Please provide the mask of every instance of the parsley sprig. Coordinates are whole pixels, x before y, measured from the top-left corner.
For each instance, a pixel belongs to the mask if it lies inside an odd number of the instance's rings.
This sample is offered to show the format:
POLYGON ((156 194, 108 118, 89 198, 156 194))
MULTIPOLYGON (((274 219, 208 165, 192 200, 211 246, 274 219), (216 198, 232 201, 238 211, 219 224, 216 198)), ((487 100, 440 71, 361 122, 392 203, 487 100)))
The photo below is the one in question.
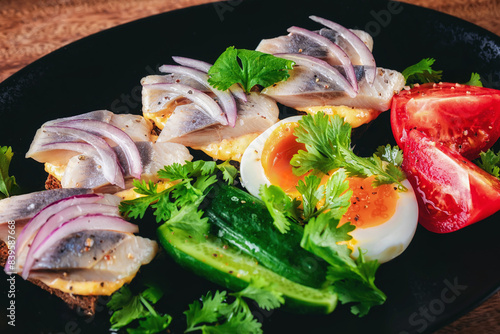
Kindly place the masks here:
MULTIPOLYGON (((414 84, 435 83, 442 81, 443 70, 434 70, 432 67, 436 60, 433 58, 424 58, 419 62, 415 64, 408 67, 401 72, 406 81, 406 84, 413 86, 414 84)), ((469 80, 463 84, 467 85, 483 87, 480 76, 479 74, 473 72, 469 80)))
POLYGON ((264 87, 270 86, 277 82, 285 80, 291 75, 287 72, 293 68, 294 62, 268 54, 253 50, 237 49, 232 46, 226 49, 219 57, 208 72, 209 77, 208 81, 212 86, 221 90, 226 90, 234 84, 239 83, 246 92, 250 92, 253 87, 257 85, 264 87))
POLYGON ((468 82, 464 83, 466 85, 481 87, 483 87, 483 86, 480 75, 477 73, 475 73, 473 72, 468 82))
MULTIPOLYGON (((356 227, 349 222, 339 226, 340 220, 351 204, 350 199, 353 192, 349 188, 346 170, 341 167, 331 175, 325 184, 321 186, 321 177, 313 174, 306 176, 303 181, 299 181, 298 189, 301 201, 294 200, 302 204, 300 209, 295 206, 291 206, 292 200, 285 200, 286 194, 282 189, 276 186, 268 186, 264 185, 261 189, 261 195, 270 192, 280 195, 261 197, 268 207, 281 207, 285 210, 291 208, 291 213, 283 212, 279 220, 273 215, 275 225, 283 234, 287 231, 292 220, 304 226, 303 235, 300 243, 301 247, 321 258, 329 264, 326 280, 330 283, 330 289, 338 295, 339 300, 343 303, 355 303, 351 308, 351 312, 360 316, 366 315, 372 306, 384 304, 386 296, 375 284, 375 274, 379 266, 379 261, 365 261, 361 248, 357 260, 351 258, 351 250, 346 243, 353 238, 350 234, 356 227), (285 232, 281 229, 284 224, 288 224, 285 232), (294 216, 294 220, 285 219, 290 216, 294 216), (279 204, 271 202, 277 199, 279 204), (281 205, 284 201, 288 205, 281 205)), ((401 152, 389 145, 378 149, 377 153, 386 161, 396 163, 401 159, 401 152)))
POLYGON ((274 224, 281 233, 285 233, 289 231, 291 221, 298 223, 300 219, 300 214, 298 208, 301 203, 296 200, 290 198, 279 186, 271 185, 269 186, 265 185, 260 188, 260 195, 273 219, 274 224))
POLYGON ((487 152, 481 152, 479 158, 472 161, 481 168, 490 174, 500 179, 500 151, 496 153, 490 148, 487 152))
POLYGON ((358 157, 351 148, 351 125, 338 115, 332 117, 320 112, 314 115, 306 115, 299 121, 299 125, 294 132, 298 142, 306 144, 306 151, 301 150, 292 157, 291 164, 296 175, 302 175, 311 171, 318 171, 324 174, 329 174, 333 169, 344 168, 350 176, 359 176, 364 177, 375 176, 375 185, 397 183, 401 191, 406 189, 401 183, 405 178, 404 173, 391 157, 389 152, 380 155, 380 151, 368 158, 358 157))
POLYGON ((356 303, 351 308, 351 312, 360 316, 366 315, 372 306, 383 304, 386 298, 385 294, 376 287, 374 283, 376 271, 379 265, 378 261, 365 261, 361 249, 357 261, 350 258, 352 252, 345 243, 353 238, 350 234, 356 227, 349 222, 339 226, 340 220, 350 206, 350 199, 353 191, 349 189, 349 183, 346 178, 347 176, 343 169, 340 169, 331 176, 326 185, 324 191, 320 186, 317 192, 320 178, 314 175, 309 175, 298 189, 303 198, 309 197, 309 201, 304 201, 304 211, 306 211, 306 202, 309 202, 307 210, 310 212, 301 242, 301 247, 324 259, 329 265, 327 278, 331 283, 331 290, 338 294, 339 300, 343 303, 356 303), (318 203, 323 203, 319 208, 318 203))
POLYGON ((212 186, 218 179, 216 174, 219 170, 227 183, 233 183, 237 172, 235 167, 226 162, 217 165, 215 161, 199 161, 187 162, 183 165, 177 163, 165 167, 157 173, 160 178, 175 183, 163 191, 158 191, 158 185, 151 181, 144 181, 134 180, 134 191, 142 196, 132 200, 121 201, 120 210, 124 215, 133 218, 143 218, 149 207, 153 209, 157 222, 187 231, 195 237, 200 237, 205 234, 208 229, 208 219, 202 217, 203 212, 199 208, 212 186))
POLYGON ((131 334, 140 333, 144 334, 161 332, 168 328, 172 320, 171 316, 167 314, 163 315, 157 313, 153 306, 162 298, 164 291, 157 285, 150 283, 146 283, 147 289, 138 294, 134 295, 128 285, 124 286, 112 295, 111 299, 106 305, 113 313, 110 319, 111 325, 111 329, 116 330, 124 328, 137 319, 139 326, 135 328, 127 328, 127 333, 131 334))
POLYGON ((280 307, 284 302, 282 294, 275 291, 271 286, 262 280, 253 281, 244 289, 238 292, 227 294, 226 290, 221 292, 217 291, 213 294, 209 292, 204 296, 201 297, 201 301, 194 301, 184 313, 186 316, 187 326, 186 333, 201 330, 202 333, 246 333, 251 334, 262 333, 261 324, 253 315, 247 303, 244 298, 249 298, 253 300, 262 308, 268 310, 280 307), (234 302, 228 303, 228 297, 234 297, 234 302))
POLYGON ((13 154, 12 148, 7 146, 2 146, 0 149, 0 199, 8 197, 15 193, 19 190, 19 186, 17 185, 16 180, 14 176, 9 176, 9 169, 13 154))
POLYGON ((407 84, 419 83, 440 82, 442 75, 442 70, 434 70, 432 67, 435 61, 435 58, 424 58, 419 62, 406 68, 402 72, 407 84))

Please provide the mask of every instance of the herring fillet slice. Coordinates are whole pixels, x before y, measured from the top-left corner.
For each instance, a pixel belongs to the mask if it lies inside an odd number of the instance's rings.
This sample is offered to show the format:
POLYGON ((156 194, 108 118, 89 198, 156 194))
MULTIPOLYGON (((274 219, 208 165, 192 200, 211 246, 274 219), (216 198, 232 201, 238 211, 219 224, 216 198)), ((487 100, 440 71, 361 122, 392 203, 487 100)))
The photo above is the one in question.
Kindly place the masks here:
MULTIPOLYGON (((267 39, 262 39, 256 48, 256 51, 273 54, 280 53, 299 53, 323 59, 327 57, 327 49, 311 41, 300 35, 293 34, 289 34, 267 39)), ((361 30, 349 29, 359 38, 360 38, 370 51, 373 49, 373 38, 366 32, 361 30)), ((316 31, 313 31, 327 38, 342 48, 342 43, 337 40, 337 34, 330 29, 326 28, 321 29, 316 31)), ((357 56, 351 53, 349 49, 344 50, 351 59, 354 65, 361 65, 357 56)))
MULTIPOLYGON (((165 166, 175 163, 183 164, 186 161, 191 161, 193 157, 185 146, 175 143, 159 142, 155 143, 149 142, 137 142, 136 144, 140 153, 140 157, 143 168, 141 179, 157 181, 157 172, 165 166)), ((104 192, 103 187, 110 191, 109 183, 104 176, 101 169, 97 168, 95 160, 91 157, 86 157, 78 156, 70 159, 65 169, 61 182, 63 188, 81 187, 93 189, 104 192)), ((121 164, 127 169, 127 161, 119 147, 114 148, 114 149, 121 164)), ((131 187, 130 175, 125 175, 126 188, 131 187)))
POLYGON ((154 90, 162 90, 169 95, 173 94, 177 97, 183 97, 197 104, 208 116, 213 118, 223 125, 228 125, 227 117, 221 107, 212 97, 200 90, 194 88, 190 86, 178 83, 156 83, 154 84, 144 84, 143 87, 154 90))
POLYGON ((106 281, 114 281, 129 278, 137 273, 140 267, 152 261, 159 247, 155 241, 128 233, 104 230, 98 231, 82 231, 69 235, 43 254, 30 273, 30 277, 50 282, 56 278, 81 282, 95 281, 99 282, 106 281), (93 242, 91 247, 87 246, 92 243, 88 241, 89 237, 93 242), (81 255, 82 250, 86 251, 81 255))
POLYGON ((320 73, 312 72, 302 67, 297 67, 290 72, 291 76, 287 81, 278 83, 276 85, 265 88, 261 93, 274 99, 280 103, 286 106, 298 109, 314 106, 329 106, 342 105, 355 108, 363 108, 384 111, 389 109, 391 100, 394 93, 398 92, 405 86, 405 80, 401 73, 394 70, 379 68, 376 69, 376 74, 374 83, 369 86, 364 76, 359 83, 359 90, 357 96, 354 98, 349 97, 345 92, 336 88, 334 84, 330 83, 323 78, 320 73))
POLYGON ((275 101, 265 96, 255 93, 250 93, 247 97, 247 102, 238 100, 238 116, 234 127, 230 127, 217 125, 209 126, 203 126, 197 129, 192 128, 192 119, 188 117, 180 117, 175 116, 175 112, 167 121, 164 128, 158 138, 157 142, 167 142, 178 143, 187 146, 203 146, 209 143, 214 143, 219 142, 225 139, 230 139, 251 133, 262 132, 278 120, 279 109, 275 101), (175 136, 169 129, 174 129, 175 136))

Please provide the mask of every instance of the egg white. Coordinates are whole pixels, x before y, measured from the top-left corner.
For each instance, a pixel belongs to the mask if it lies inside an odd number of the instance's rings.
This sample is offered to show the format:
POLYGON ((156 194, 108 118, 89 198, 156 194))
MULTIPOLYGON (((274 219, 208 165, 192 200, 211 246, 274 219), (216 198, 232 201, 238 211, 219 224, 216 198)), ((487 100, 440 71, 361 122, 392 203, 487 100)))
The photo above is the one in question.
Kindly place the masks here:
POLYGON ((302 116, 293 116, 284 119, 274 124, 252 141, 243 154, 240 165, 240 172, 242 184, 247 190, 251 194, 259 198, 260 199, 259 190, 262 185, 271 185, 271 182, 268 180, 261 162, 261 158, 265 143, 267 139, 274 130, 285 123, 296 122, 301 120, 302 116))
MULTIPOLYGON (((362 228, 364 227, 358 227, 349 234, 354 238, 348 244, 352 251, 352 257, 356 259, 359 255, 358 247, 363 253, 365 260, 377 260, 382 263, 389 261, 398 256, 408 247, 415 233, 418 219, 418 206, 415 194, 409 182, 406 179, 403 183, 408 190, 398 192, 399 197, 397 201, 395 213, 389 220, 377 226, 362 228)), ((253 195, 260 198, 259 191, 262 185, 272 185, 266 175, 261 162, 261 157, 266 140, 275 129, 284 123, 291 122, 298 122, 303 116, 294 116, 282 120, 273 125, 255 139, 248 147, 245 151, 241 159, 240 170, 242 185, 253 195)))
POLYGON ((352 256, 356 259, 359 255, 358 246, 362 250, 365 260, 377 260, 382 263, 389 261, 398 256, 408 247, 416 231, 418 218, 418 206, 415 194, 408 180, 401 182, 409 190, 398 192, 399 197, 397 201, 395 212, 391 218, 380 225, 366 228, 358 227, 349 234, 353 237, 353 251, 352 256))

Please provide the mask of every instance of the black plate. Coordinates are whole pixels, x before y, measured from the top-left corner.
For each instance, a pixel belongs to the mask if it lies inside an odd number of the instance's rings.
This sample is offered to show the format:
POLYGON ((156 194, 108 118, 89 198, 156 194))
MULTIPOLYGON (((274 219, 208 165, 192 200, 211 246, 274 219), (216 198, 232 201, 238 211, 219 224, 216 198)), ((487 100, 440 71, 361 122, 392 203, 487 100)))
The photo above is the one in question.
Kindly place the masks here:
MULTIPOLYGON (((307 18, 312 14, 322 16, 352 28, 365 29, 374 36, 374 54, 379 66, 400 70, 428 56, 438 59, 435 66, 443 70, 448 81, 466 82, 472 72, 479 72, 486 86, 500 89, 500 38, 478 27, 455 18, 429 10, 397 2, 324 0, 304 1, 274 1, 254 0, 212 4, 161 14, 108 30, 73 43, 33 63, 0 84, 1 145, 11 145, 16 153, 11 169, 26 192, 42 189, 45 177, 42 165, 23 157, 37 128, 46 120, 105 108, 120 113, 140 113, 140 78, 156 72, 158 65, 171 62, 170 56, 178 55, 196 58, 212 62, 228 46, 253 49, 261 39, 284 34, 290 25, 314 29, 319 27, 307 18)), ((266 333, 287 332, 291 333, 350 332, 413 333, 430 332, 450 322, 476 306, 500 287, 500 248, 497 241, 500 230, 497 214, 481 222, 450 235, 436 235, 418 227, 415 238, 405 253, 379 269, 377 284, 388 296, 387 304, 373 309, 368 316, 360 319, 350 314, 347 307, 340 305, 333 314, 326 316, 292 315, 281 310, 269 312, 255 311, 266 333)), ((0 331, 5 332, 13 328, 7 325, 6 309, 11 301, 15 301, 16 333, 100 333, 108 330, 108 315, 102 299, 95 318, 87 318, 80 313, 69 310, 61 301, 17 277, 15 299, 8 296, 7 276, 1 273, 0 331)), ((166 260, 162 264, 164 279, 173 292, 166 298, 165 310, 174 316, 173 332, 181 332, 185 325, 181 312, 187 309, 187 304, 217 286, 184 271, 166 260)), ((367 131, 357 147, 370 154, 375 145, 393 142, 386 112, 367 131)))

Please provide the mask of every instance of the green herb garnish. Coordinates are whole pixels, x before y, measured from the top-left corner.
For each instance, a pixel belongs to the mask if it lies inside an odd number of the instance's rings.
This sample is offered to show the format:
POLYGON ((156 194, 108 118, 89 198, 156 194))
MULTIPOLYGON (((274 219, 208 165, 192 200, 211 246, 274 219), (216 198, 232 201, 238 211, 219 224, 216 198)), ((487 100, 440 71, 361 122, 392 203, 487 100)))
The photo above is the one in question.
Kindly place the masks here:
POLYGON ((473 162, 487 172, 492 175, 498 178, 500 177, 500 151, 496 153, 490 149, 488 151, 480 153, 480 157, 473 162))
POLYGON ((187 328, 185 332, 190 332, 199 330, 203 333, 230 333, 255 334, 262 333, 261 324, 253 315, 244 297, 256 301, 259 307, 268 310, 280 307, 284 302, 282 295, 274 290, 267 284, 261 280, 256 282, 252 281, 245 289, 228 295, 226 291, 217 291, 212 295, 211 291, 201 297, 201 301, 196 301, 189 305, 189 310, 185 311, 187 323, 187 328), (228 297, 233 297, 234 301, 230 303, 227 302, 228 297))
POLYGON ((158 191, 158 185, 152 182, 134 180, 134 191, 142 196, 135 199, 122 201, 120 205, 120 212, 131 218, 143 218, 149 206, 153 209, 158 223, 164 223, 173 228, 177 228, 187 231, 195 237, 202 237, 208 230, 208 219, 202 217, 203 212, 198 208, 218 179, 216 173, 220 171, 224 179, 229 183, 233 183, 237 172, 235 167, 225 162, 218 165, 213 161, 199 161, 187 162, 183 165, 177 163, 165 167, 157 173, 160 178, 175 183, 163 191, 158 191))
POLYGON ((270 86, 277 82, 285 80, 291 75, 287 72, 293 68, 295 62, 257 51, 242 49, 237 49, 233 47, 228 47, 219 57, 208 72, 209 77, 208 81, 212 86, 221 90, 226 90, 234 84, 239 83, 246 92, 250 92, 253 87, 257 85, 264 87, 270 86))
MULTIPOLYGON (((350 206, 350 198, 352 194, 344 171, 340 168, 328 181, 323 198, 315 198, 314 203, 321 199, 325 202, 322 207, 316 209, 317 203, 314 204, 313 213, 304 228, 304 234, 301 241, 301 247, 322 258, 330 265, 328 269, 327 280, 331 282, 330 288, 336 293, 342 303, 357 303, 350 308, 352 313, 361 316, 366 315, 372 306, 381 305, 386 299, 385 294, 376 287, 374 283, 376 271, 379 265, 377 260, 365 262, 361 249, 357 260, 353 260, 350 256, 352 252, 345 243, 353 238, 348 234, 356 228, 349 222, 339 226, 340 219, 350 206)), ((308 182, 300 189, 303 196, 315 192, 320 179, 310 174, 308 182)))
POLYGON ((432 58, 425 58, 416 64, 410 66, 403 70, 402 74, 405 79, 407 84, 419 83, 440 82, 442 75, 442 70, 433 70, 432 66, 436 60, 432 58))
POLYGON ((477 73, 472 73, 470 78, 468 82, 464 83, 464 85, 468 85, 472 86, 483 87, 483 85, 481 81, 480 75, 477 73))
POLYGON ((125 327, 135 320, 138 320, 139 327, 126 329, 129 334, 140 333, 146 334, 151 333, 151 334, 161 332, 168 328, 172 319, 168 314, 162 315, 156 312, 153 306, 163 296, 164 292, 159 286, 151 284, 145 284, 149 287, 135 296, 128 286, 124 286, 112 295, 111 299, 106 305, 113 313, 110 319, 111 325, 111 329, 117 330, 125 327))
POLYGON ((353 151, 351 147, 351 126, 342 118, 337 115, 332 117, 320 112, 314 115, 305 115, 299 122, 300 126, 295 129, 294 133, 299 143, 304 143, 307 151, 301 150, 292 157, 291 165, 295 167, 293 172, 297 175, 302 175, 311 171, 318 171, 324 174, 328 174, 333 170, 340 168, 344 168, 347 172, 349 176, 359 176, 364 177, 375 176, 375 185, 397 183, 400 189, 404 190, 405 188, 401 183, 406 177, 401 169, 393 163, 388 163, 384 160, 383 155, 391 153, 375 154, 371 157, 367 158, 358 157, 353 151))
POLYGON ((300 204, 298 201, 290 199, 286 193, 279 186, 271 185, 269 186, 265 185, 260 188, 260 195, 273 219, 274 224, 281 233, 285 233, 289 231, 290 220, 297 222, 299 219, 298 207, 300 204))
POLYGON ((12 148, 7 146, 2 146, 0 149, 0 199, 8 197, 15 193, 19 190, 19 186, 17 185, 16 180, 14 176, 9 176, 9 169, 10 165, 13 155, 12 148))

